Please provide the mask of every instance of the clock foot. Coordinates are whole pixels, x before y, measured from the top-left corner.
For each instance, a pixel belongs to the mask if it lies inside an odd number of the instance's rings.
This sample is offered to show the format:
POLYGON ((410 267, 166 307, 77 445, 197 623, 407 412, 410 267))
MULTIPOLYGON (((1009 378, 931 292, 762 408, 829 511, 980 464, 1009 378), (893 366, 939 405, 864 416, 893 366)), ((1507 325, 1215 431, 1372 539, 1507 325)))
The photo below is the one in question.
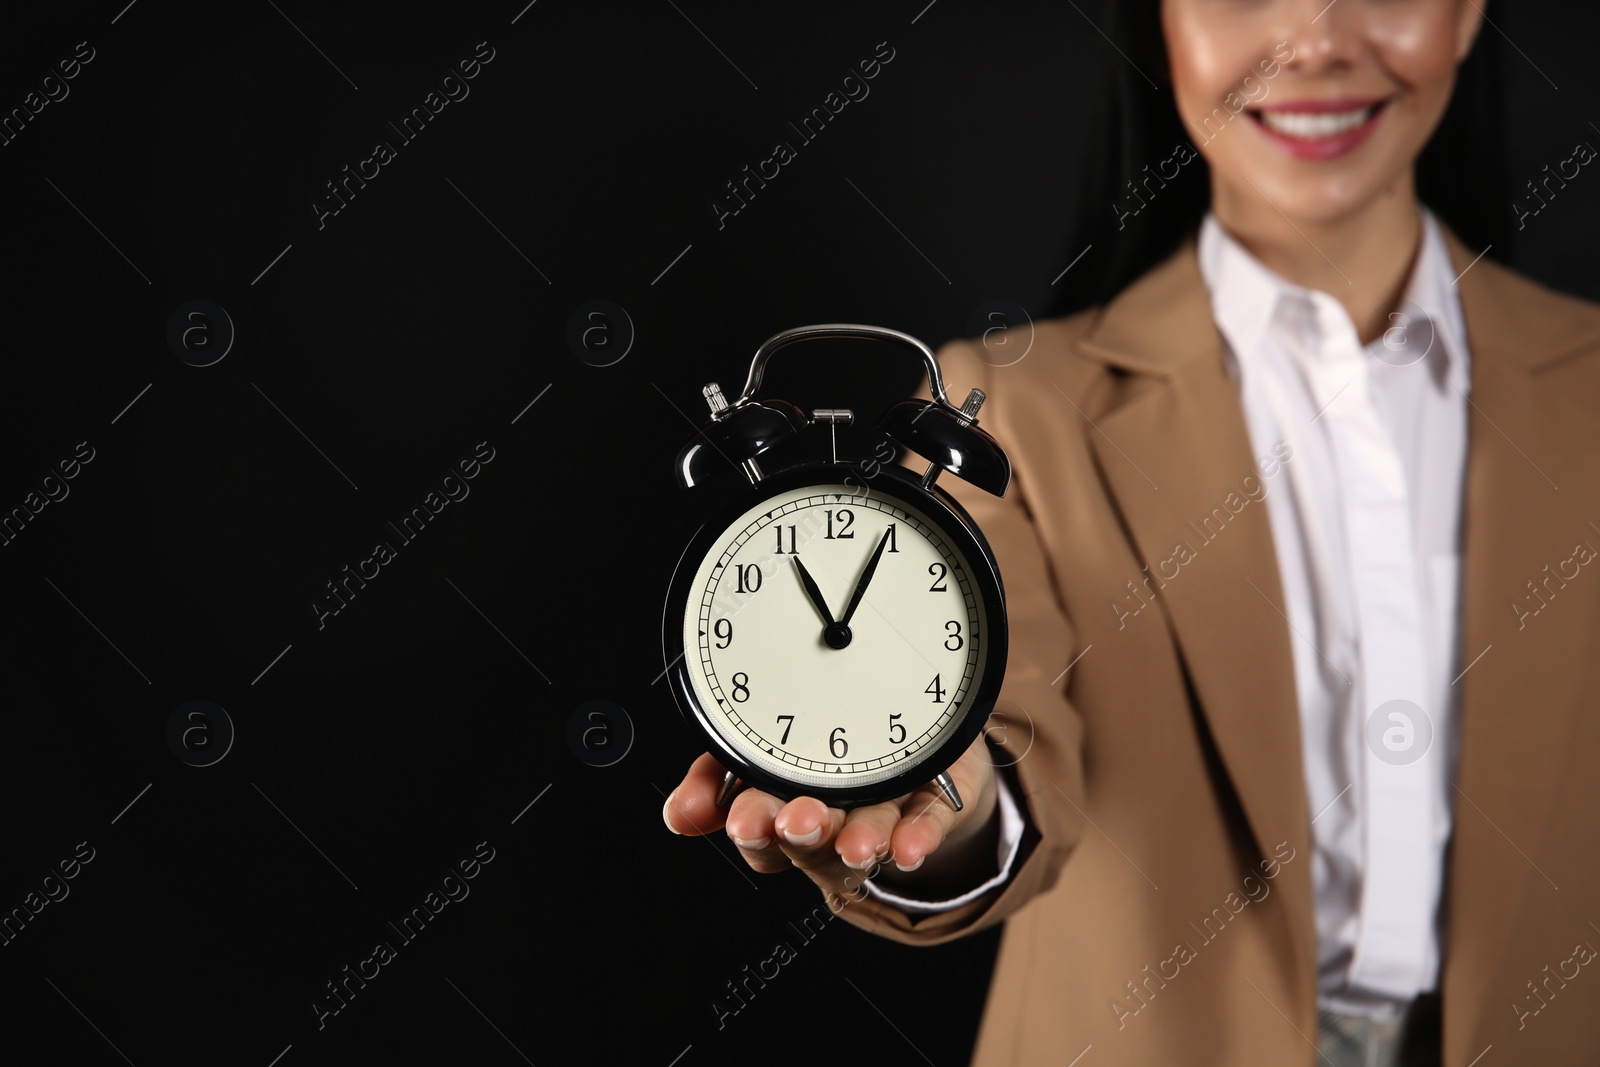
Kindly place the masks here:
POLYGON ((725 772, 725 776, 716 801, 718 807, 725 807, 737 789, 740 782, 732 772, 725 772))
POLYGON ((963 802, 952 778, 947 772, 941 772, 935 780, 946 800, 956 812, 963 810, 963 802))

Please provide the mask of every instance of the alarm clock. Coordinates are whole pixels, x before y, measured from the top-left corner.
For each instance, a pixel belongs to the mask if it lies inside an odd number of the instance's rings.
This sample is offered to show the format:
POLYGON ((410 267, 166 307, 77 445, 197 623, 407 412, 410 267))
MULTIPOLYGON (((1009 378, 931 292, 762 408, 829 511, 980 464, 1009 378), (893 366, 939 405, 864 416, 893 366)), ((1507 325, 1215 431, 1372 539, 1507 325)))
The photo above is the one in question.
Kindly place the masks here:
POLYGON ((685 547, 670 582, 661 627, 664 672, 679 708, 726 772, 717 803, 725 804, 740 785, 753 785, 787 801, 806 794, 840 809, 881 802, 935 782, 956 811, 964 804, 947 769, 977 737, 996 701, 1007 658, 1007 624, 1001 575, 990 547, 966 510, 935 481, 945 472, 1001 497, 1011 481, 1010 461, 994 438, 976 424, 984 393, 974 388, 959 408, 947 399, 935 352, 901 331, 868 325, 820 324, 783 331, 762 342, 753 357, 743 392, 730 404, 715 381, 703 387, 711 418, 679 452, 674 468, 679 485, 702 495, 706 520, 685 547), (922 475, 895 464, 840 462, 836 429, 855 420, 849 409, 803 410, 784 400, 757 397, 772 354, 804 340, 871 339, 907 346, 922 356, 932 400, 907 399, 890 406, 877 425, 888 440, 930 461, 922 475), (798 448, 799 458, 768 472, 759 457, 786 440, 798 448))

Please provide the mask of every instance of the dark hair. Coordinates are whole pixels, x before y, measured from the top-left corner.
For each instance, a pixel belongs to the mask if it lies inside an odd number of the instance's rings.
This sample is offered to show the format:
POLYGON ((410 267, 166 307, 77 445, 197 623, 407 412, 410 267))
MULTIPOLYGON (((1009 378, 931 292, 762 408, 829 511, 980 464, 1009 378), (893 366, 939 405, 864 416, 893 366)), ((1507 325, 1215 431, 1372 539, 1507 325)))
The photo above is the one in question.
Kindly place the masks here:
MULTIPOLYGON (((1199 225, 1210 204, 1210 171, 1176 110, 1160 17, 1160 0, 1107 0, 1096 21, 1116 47, 1100 47, 1102 69, 1092 84, 1100 88, 1089 124, 1087 171, 1077 207, 1077 222, 1066 260, 1090 248, 1050 313, 1064 314, 1106 302, 1173 252, 1199 225), (1164 164, 1182 162, 1178 175, 1163 180, 1164 164)), ((1451 103, 1416 165, 1417 196, 1470 247, 1493 247, 1490 258, 1506 260, 1510 253, 1509 182, 1500 94, 1502 52, 1496 35, 1482 31, 1460 67, 1451 103)))

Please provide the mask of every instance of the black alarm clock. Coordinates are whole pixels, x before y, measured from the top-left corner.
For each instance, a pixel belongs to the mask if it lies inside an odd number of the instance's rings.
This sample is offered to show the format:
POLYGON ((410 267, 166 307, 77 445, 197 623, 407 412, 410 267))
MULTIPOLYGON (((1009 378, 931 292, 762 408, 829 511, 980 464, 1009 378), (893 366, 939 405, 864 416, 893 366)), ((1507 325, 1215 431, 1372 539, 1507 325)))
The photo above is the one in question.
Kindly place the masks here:
POLYGON ((678 483, 706 496, 709 517, 687 545, 671 579, 663 617, 662 646, 666 674, 676 702, 727 772, 717 803, 724 804, 742 782, 786 800, 807 794, 840 809, 883 801, 936 782, 956 811, 963 803, 946 771, 979 734, 996 701, 1007 657, 1007 626, 1001 576, 989 544, 962 506, 934 482, 943 471, 1002 497, 1012 473, 1003 449, 975 420, 985 394, 974 388, 960 408, 947 400, 935 352, 908 333, 868 325, 822 324, 778 332, 756 350, 742 394, 730 404, 714 381, 703 388, 712 417, 676 456, 678 483), (932 400, 907 399, 890 407, 877 426, 889 440, 930 461, 922 476, 893 463, 864 468, 838 459, 836 427, 855 418, 845 408, 805 412, 784 400, 756 398, 768 360, 778 350, 802 340, 870 338, 915 348, 926 367, 932 400), (757 457, 798 434, 812 437, 814 448, 784 468, 766 472, 757 457), (730 464, 744 473, 729 483, 730 464))

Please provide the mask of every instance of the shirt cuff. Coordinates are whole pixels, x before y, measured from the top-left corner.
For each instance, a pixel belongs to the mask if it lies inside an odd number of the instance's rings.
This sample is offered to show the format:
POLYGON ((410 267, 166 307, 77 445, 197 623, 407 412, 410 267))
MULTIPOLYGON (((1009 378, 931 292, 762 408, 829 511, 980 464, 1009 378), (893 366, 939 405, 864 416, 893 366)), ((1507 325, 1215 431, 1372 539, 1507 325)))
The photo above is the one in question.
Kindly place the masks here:
POLYGON ((867 891, 872 897, 911 913, 929 914, 952 910, 976 899, 1009 879, 1020 846, 1024 828, 1023 818, 1003 774, 996 771, 995 775, 1000 821, 997 854, 998 872, 976 887, 956 897, 934 901, 911 898, 883 889, 870 880, 863 883, 867 891))

